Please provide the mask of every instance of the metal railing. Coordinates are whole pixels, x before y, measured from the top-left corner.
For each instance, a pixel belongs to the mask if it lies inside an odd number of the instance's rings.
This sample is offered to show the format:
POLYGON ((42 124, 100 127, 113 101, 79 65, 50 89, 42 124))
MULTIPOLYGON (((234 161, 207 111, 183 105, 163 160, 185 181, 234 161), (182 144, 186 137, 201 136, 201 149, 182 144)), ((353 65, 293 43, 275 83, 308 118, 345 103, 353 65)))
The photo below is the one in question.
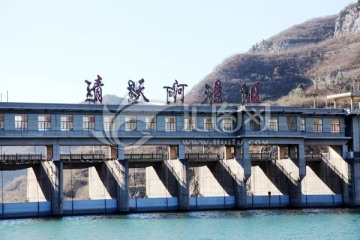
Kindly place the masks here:
POLYGON ((185 156, 186 159, 192 160, 209 161, 216 161, 224 159, 224 154, 216 153, 186 153, 185 156))
POLYGON ((321 160, 325 163, 326 163, 329 168, 330 166, 330 169, 334 172, 342 179, 348 184, 350 184, 350 182, 351 182, 349 178, 345 177, 344 174, 339 171, 330 161, 330 154, 328 153, 320 153, 321 155, 321 160))
POLYGON ((298 185, 299 181, 299 179, 294 179, 288 171, 286 171, 286 170, 278 161, 274 160, 270 161, 284 174, 285 174, 290 181, 295 185, 298 185))
POLYGON ((108 160, 111 158, 107 158, 105 154, 73 154, 69 153, 71 154, 60 154, 60 159, 65 162, 96 162, 108 160))
POLYGON ((220 160, 220 162, 222 165, 232 177, 238 184, 242 186, 245 183, 240 179, 239 179, 235 173, 233 173, 230 167, 230 166, 227 165, 225 160, 220 160))
POLYGON ((0 157, 0 161, 3 163, 7 163, 18 162, 22 163, 23 162, 38 162, 45 161, 45 158, 41 155, 43 154, 1 154, 0 157))
POLYGON ((168 153, 166 152, 162 153, 133 153, 125 154, 125 159, 130 160, 149 160, 147 161, 156 160, 164 160, 168 159, 168 153))
POLYGON ((260 160, 266 161, 270 160, 274 160, 278 159, 278 157, 277 153, 250 153, 250 159, 253 160, 262 161, 260 160))

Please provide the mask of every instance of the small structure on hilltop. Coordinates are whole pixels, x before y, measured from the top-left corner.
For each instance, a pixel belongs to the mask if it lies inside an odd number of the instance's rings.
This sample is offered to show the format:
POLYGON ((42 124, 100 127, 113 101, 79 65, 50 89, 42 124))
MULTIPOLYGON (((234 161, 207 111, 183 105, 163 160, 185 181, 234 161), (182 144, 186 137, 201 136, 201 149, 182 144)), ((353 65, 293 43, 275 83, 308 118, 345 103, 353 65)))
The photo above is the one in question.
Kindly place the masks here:
POLYGON ((325 98, 328 100, 332 100, 333 102, 333 108, 340 108, 341 106, 340 102, 342 102, 342 107, 346 107, 351 109, 349 110, 354 110, 352 109, 356 108, 360 109, 360 92, 346 92, 348 93, 343 93, 331 95, 329 95, 325 98), (357 108, 355 103, 359 104, 358 105, 357 108))
POLYGON ((205 100, 200 103, 206 104, 221 103, 222 103, 221 92, 222 88, 220 79, 215 82, 214 90, 210 85, 206 84, 205 83, 205 88, 204 92, 206 96, 205 100))
POLYGON ((145 102, 149 102, 149 99, 146 98, 143 92, 144 88, 145 90, 144 84, 144 80, 143 78, 138 81, 138 85, 136 87, 136 83, 134 81, 130 80, 128 82, 128 86, 127 88, 129 92, 128 93, 129 97, 128 102, 132 104, 137 104, 141 96, 145 102))
POLYGON ((92 82, 87 80, 85 80, 85 82, 87 85, 87 91, 86 98, 85 102, 89 102, 95 103, 99 102, 102 103, 102 89, 101 87, 105 85, 102 82, 102 78, 98 75, 97 74, 97 79, 95 79, 95 81, 92 87, 90 87, 90 86, 92 82))
POLYGON ((189 85, 185 84, 179 84, 177 80, 175 80, 175 81, 172 86, 173 87, 167 86, 162 87, 165 89, 166 89, 167 94, 166 103, 168 104, 172 103, 175 104, 179 102, 184 103, 184 89, 189 85))

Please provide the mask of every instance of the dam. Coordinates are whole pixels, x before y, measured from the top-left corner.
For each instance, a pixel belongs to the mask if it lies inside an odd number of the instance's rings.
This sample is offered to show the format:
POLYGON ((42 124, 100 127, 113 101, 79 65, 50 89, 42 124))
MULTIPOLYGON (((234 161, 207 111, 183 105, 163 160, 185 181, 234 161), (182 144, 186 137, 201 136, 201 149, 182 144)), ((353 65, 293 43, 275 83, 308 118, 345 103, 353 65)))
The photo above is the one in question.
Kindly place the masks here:
POLYGON ((236 209, 304 207, 360 206, 360 108, 306 108, 282 106, 205 104, 199 105, 155 105, 145 104, 123 105, 27 103, 0 102, 0 169, 1 175, 0 218, 35 216, 56 216, 85 214, 160 211, 182 211, 206 209, 236 209), (11 183, 10 176, 17 176, 11 183))

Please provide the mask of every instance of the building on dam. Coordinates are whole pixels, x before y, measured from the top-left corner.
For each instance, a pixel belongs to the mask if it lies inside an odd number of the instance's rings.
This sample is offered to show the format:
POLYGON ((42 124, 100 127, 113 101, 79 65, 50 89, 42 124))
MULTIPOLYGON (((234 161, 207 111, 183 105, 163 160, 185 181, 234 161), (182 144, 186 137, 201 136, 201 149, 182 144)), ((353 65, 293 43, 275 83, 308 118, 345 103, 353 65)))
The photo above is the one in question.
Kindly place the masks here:
POLYGON ((307 108, 261 105, 157 105, 145 104, 121 105, 25 103, 0 102, 0 162, 1 180, 0 217, 38 216, 151 211, 212 209, 347 206, 360 206, 360 109, 356 107, 357 93, 327 96, 333 102, 332 108, 307 108), (345 99, 351 103, 349 107, 339 109, 339 103, 345 99))

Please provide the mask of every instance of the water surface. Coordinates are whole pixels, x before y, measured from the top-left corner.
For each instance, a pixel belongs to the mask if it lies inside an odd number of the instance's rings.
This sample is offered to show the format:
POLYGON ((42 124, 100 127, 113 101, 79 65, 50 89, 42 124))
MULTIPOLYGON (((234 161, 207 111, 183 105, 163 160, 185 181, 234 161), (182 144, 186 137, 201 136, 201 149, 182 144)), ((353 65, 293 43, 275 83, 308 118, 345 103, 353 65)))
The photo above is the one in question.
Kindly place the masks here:
POLYGON ((360 239, 360 209, 304 209, 300 210, 269 210, 205 211, 178 213, 153 213, 118 215, 84 216, 56 218, 36 218, 0 220, 0 239, 106 239, 110 240, 117 239, 233 239, 354 239, 360 239))

